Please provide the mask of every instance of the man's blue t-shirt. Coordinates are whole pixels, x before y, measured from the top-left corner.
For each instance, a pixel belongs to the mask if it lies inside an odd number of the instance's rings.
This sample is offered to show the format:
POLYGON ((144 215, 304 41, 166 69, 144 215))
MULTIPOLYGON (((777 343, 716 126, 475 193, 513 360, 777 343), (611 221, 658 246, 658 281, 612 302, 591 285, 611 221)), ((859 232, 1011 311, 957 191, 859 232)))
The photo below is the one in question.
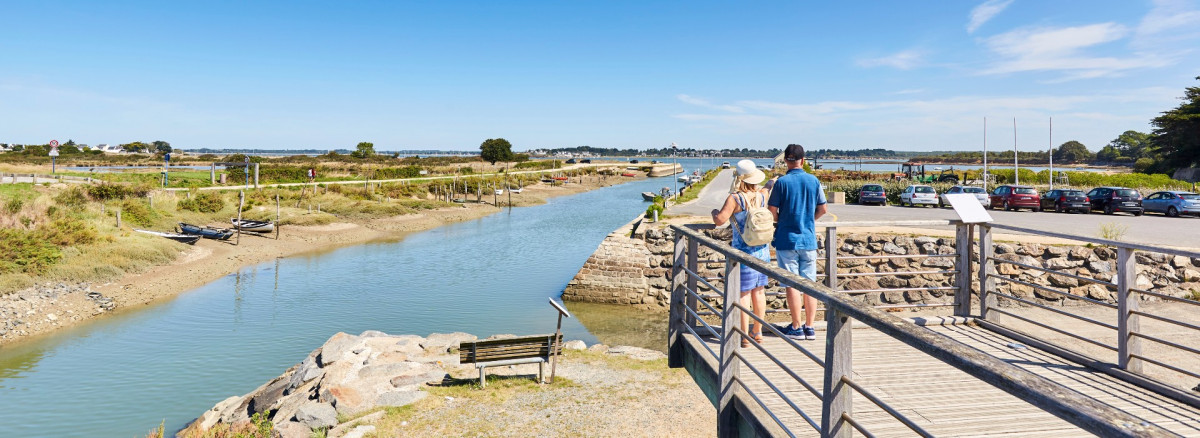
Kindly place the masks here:
POLYGON ((792 169, 776 181, 771 191, 768 205, 778 209, 778 220, 772 244, 777 250, 817 250, 814 217, 816 206, 825 204, 826 200, 818 179, 800 169, 792 169))

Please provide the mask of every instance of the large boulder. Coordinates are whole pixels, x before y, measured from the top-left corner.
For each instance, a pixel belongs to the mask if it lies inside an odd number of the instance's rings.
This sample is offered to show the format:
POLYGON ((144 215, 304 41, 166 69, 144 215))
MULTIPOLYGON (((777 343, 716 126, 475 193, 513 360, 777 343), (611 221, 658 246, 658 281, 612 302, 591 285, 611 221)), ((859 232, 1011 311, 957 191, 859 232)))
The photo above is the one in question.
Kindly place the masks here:
POLYGON ((311 402, 300 407, 295 415, 295 420, 300 423, 312 429, 324 427, 332 427, 338 425, 338 412, 330 405, 326 403, 311 402))
POLYGON ((422 341, 420 345, 425 351, 433 353, 444 353, 448 352, 452 349, 457 349, 460 343, 466 341, 468 342, 477 340, 477 336, 466 333, 458 332, 445 334, 441 333, 431 334, 422 341))

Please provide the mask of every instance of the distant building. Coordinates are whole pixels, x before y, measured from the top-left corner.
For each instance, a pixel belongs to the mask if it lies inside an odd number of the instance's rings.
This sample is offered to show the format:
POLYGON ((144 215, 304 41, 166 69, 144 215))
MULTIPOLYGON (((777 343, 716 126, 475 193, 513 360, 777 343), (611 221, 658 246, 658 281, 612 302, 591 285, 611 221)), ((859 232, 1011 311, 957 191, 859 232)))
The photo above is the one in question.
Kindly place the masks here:
POLYGON ((104 153, 124 153, 123 149, 118 145, 98 144, 94 149, 100 151, 104 153))

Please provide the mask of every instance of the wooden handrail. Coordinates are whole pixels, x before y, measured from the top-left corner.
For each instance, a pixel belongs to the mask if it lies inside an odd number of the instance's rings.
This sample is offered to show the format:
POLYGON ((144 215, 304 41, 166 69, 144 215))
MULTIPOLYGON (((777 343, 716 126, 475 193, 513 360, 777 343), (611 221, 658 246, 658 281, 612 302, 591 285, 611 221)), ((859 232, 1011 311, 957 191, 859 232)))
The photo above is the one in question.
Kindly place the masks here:
MULTIPOLYGON (((1092 433, 1102 436, 1175 436, 1157 425, 1146 423, 1139 418, 1090 398, 961 343, 921 328, 904 319, 853 301, 824 286, 800 277, 684 226, 675 225, 671 228, 690 242, 696 242, 724 255, 731 265, 743 264, 776 279, 781 285, 795 288, 823 302, 827 311, 850 317, 902 342, 1092 433)), ((723 325, 729 326, 731 321, 723 321, 723 325)), ((733 340, 725 339, 726 346, 733 340)))

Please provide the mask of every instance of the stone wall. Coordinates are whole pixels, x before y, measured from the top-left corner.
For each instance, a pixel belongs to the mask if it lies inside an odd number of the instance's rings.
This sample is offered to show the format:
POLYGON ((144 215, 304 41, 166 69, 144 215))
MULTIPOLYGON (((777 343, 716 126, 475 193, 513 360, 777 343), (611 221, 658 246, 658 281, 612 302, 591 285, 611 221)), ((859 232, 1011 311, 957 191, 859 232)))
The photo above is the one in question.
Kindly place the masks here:
MULTIPOLYGON (((669 305, 674 234, 670 228, 651 224, 637 238, 615 233, 608 236, 564 291, 563 300, 633 305, 640 307, 664 308, 669 305)), ((1111 248, 998 242, 993 247, 997 258, 1115 283, 1116 251, 1111 248)), ((1200 293, 1200 260, 1139 251, 1136 256, 1139 270, 1135 287, 1177 297, 1189 297, 1200 293)), ((956 252, 954 238, 874 234, 846 234, 837 236, 839 256, 905 255, 910 254, 952 254, 956 252)), ((997 262, 997 272, 1023 281, 1106 302, 1113 302, 1115 293, 1112 289, 1071 278, 997 262)), ((955 258, 880 259, 839 259, 839 273, 875 273, 953 270, 955 258)), ((849 290, 945 287, 952 286, 953 274, 898 274, 893 275, 861 276, 839 279, 839 290, 849 290)), ((953 290, 915 291, 893 291, 849 293, 855 299, 870 305, 942 304, 952 302, 953 290)), ((998 292, 1049 305, 1076 305, 1084 302, 1021 284, 995 281, 998 292)), ((706 263, 699 266, 700 275, 711 278, 723 276, 724 263, 706 263)), ((706 235, 722 241, 730 241, 730 230, 705 230, 706 235)), ((784 308, 785 304, 782 296, 769 297, 769 308, 784 308)), ((978 292, 976 277, 978 262, 972 261, 972 291, 978 292)), ((700 259, 721 259, 701 246, 700 259)), ((1018 305, 1014 301, 1000 299, 1000 306, 1018 305)), ((772 280, 767 292, 779 291, 778 285, 772 280)), ((818 272, 823 273, 823 263, 818 263, 818 272)), ((1143 295, 1144 301, 1158 298, 1143 295)))

